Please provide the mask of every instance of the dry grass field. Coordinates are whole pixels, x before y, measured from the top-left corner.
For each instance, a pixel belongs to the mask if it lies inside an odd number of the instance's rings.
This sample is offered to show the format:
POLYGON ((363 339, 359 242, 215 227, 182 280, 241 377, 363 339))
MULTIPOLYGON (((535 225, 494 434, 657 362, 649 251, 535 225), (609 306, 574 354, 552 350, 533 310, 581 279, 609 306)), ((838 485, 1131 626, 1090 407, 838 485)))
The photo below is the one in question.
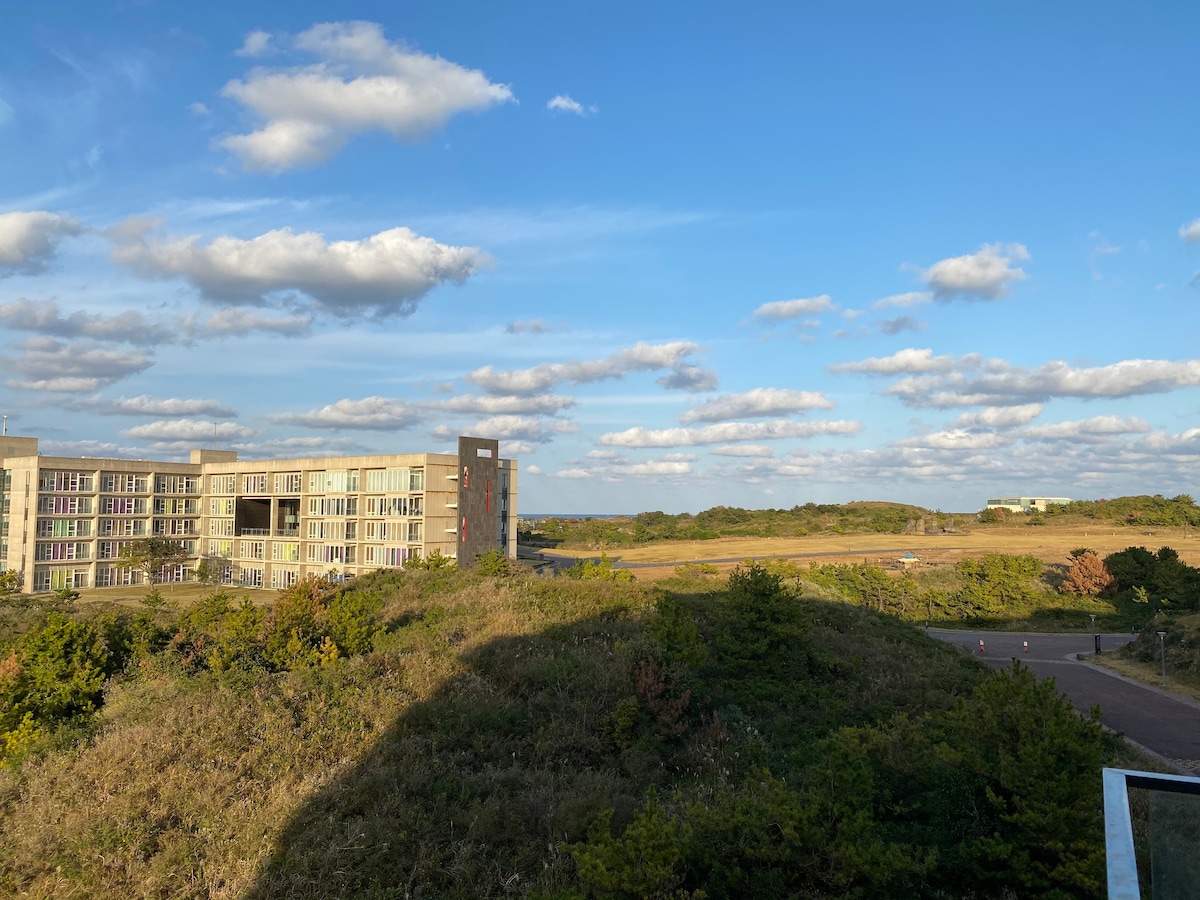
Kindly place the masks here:
MULTIPOLYGON (((744 559, 785 558, 800 560, 887 563, 906 553, 916 554, 927 565, 951 565, 964 558, 977 557, 996 552, 1034 555, 1048 563, 1065 563, 1071 549, 1088 546, 1103 556, 1138 544, 1153 550, 1165 545, 1175 548, 1186 563, 1200 566, 1200 532, 1191 528, 1099 528, 1093 525, 978 527, 967 533, 928 535, 859 534, 847 535, 818 535, 796 538, 724 538, 707 541, 659 542, 633 546, 622 545, 603 549, 614 561, 640 564, 634 573, 640 578, 651 579, 670 575, 679 564, 714 562, 723 573, 744 559)), ((552 554, 594 559, 600 551, 594 549, 554 549, 552 554)))

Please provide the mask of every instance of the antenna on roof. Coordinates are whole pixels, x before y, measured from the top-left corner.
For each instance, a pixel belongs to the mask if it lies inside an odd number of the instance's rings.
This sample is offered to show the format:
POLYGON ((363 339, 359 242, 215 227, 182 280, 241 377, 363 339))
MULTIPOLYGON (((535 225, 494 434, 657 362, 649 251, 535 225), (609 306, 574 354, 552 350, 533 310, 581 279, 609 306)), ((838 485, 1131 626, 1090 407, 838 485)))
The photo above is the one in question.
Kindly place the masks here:
POLYGON ((2 427, 2 431, 0 431, 0 435, 7 436, 7 415, 3 415, 2 419, 3 421, 2 427))

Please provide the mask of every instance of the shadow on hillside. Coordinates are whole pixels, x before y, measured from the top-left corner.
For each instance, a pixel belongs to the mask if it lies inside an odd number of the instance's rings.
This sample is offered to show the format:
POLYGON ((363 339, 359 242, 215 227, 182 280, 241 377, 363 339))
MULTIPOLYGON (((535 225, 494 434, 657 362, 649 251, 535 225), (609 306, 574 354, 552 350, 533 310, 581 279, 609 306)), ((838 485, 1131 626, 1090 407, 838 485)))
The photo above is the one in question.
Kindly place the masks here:
POLYGON ((614 664, 614 645, 636 639, 640 624, 601 616, 524 636, 499 638, 461 655, 467 670, 442 685, 433 699, 411 706, 350 771, 324 788, 286 824, 248 897, 257 900, 285 897, 469 897, 523 893, 534 878, 542 884, 569 882, 573 868, 567 844, 585 839, 587 829, 605 807, 615 809, 614 822, 628 822, 644 797, 640 787, 666 776, 665 762, 647 748, 616 750, 606 725, 614 696, 633 693, 626 673, 614 664))

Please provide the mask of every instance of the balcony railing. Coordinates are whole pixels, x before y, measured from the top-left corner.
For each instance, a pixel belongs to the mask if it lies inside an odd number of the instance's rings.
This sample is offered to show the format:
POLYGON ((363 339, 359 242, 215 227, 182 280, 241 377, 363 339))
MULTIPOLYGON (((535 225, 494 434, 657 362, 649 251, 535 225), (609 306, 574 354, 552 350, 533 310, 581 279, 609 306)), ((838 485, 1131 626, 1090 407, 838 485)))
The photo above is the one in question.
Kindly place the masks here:
POLYGON ((1200 778, 1120 769, 1104 768, 1103 775, 1108 893, 1109 900, 1140 900, 1141 894, 1134 823, 1129 804, 1129 788, 1147 789, 1149 796, 1148 832, 1152 896, 1158 900, 1195 897, 1196 886, 1200 884, 1200 855, 1196 853, 1200 838, 1200 778))

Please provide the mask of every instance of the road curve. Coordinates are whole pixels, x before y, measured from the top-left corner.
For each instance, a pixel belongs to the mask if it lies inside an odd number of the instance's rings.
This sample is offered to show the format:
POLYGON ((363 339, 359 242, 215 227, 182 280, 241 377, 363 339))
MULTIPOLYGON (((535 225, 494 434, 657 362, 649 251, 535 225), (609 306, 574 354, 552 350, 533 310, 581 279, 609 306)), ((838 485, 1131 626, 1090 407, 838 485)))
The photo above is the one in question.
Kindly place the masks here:
MULTIPOLYGON (((1056 687, 1080 710, 1085 711, 1094 706, 1100 706, 1103 724, 1187 771, 1200 775, 1200 704, 1131 680, 1108 670, 1075 659, 1076 654, 1091 654, 1093 637, 1089 634, 1004 633, 927 629, 931 636, 963 647, 989 665, 999 668, 1018 658, 1041 677, 1054 678, 1056 687)), ((1101 636, 1102 651, 1115 649, 1131 640, 1129 634, 1107 634, 1101 636)))

